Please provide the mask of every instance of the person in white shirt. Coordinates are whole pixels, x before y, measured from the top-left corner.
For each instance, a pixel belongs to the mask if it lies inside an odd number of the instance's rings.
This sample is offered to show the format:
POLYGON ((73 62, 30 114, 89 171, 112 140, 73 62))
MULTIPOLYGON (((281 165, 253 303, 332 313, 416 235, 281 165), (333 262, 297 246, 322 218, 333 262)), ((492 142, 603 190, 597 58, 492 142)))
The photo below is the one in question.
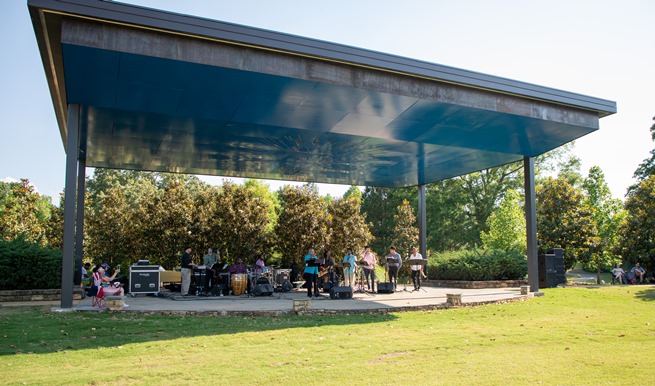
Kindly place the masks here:
POLYGON ((612 269, 612 273, 614 277, 618 282, 620 284, 625 284, 625 280, 624 275, 625 273, 623 269, 621 268, 619 262, 615 265, 617 266, 612 269))
POLYGON ((412 264, 410 260, 421 260, 423 259, 422 255, 418 252, 416 248, 412 248, 412 253, 407 260, 409 261, 412 272, 412 278, 414 286, 414 290, 417 291, 420 289, 421 285, 422 265, 418 264, 412 264))

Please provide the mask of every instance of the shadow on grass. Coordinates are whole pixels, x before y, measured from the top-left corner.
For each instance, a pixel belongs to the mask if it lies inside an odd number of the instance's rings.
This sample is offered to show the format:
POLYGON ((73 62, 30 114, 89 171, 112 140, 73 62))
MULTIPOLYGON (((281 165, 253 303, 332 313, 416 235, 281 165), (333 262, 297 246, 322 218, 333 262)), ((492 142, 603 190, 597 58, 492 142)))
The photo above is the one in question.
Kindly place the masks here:
POLYGON ((0 310, 0 328, 4 337, 0 346, 0 356, 33 353, 49 353, 67 350, 82 350, 103 347, 118 347, 128 344, 171 340, 197 337, 270 331, 272 330, 297 329, 293 334, 311 333, 316 333, 315 329, 327 326, 347 326, 357 324, 370 324, 387 323, 398 318, 391 314, 369 314, 301 315, 287 315, 269 318, 234 316, 221 317, 198 315, 191 316, 93 313, 83 312, 51 313, 47 307, 6 307, 0 310))
POLYGON ((639 299, 647 301, 655 301, 655 287, 651 286, 649 287, 651 288, 647 288, 637 291, 634 295, 639 299))

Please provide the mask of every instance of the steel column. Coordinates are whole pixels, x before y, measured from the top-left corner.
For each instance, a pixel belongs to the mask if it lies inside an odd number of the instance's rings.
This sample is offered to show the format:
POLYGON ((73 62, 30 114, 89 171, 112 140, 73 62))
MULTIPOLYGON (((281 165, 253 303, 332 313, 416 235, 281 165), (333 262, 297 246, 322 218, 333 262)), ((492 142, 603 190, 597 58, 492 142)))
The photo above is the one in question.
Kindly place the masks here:
POLYGON ((534 170, 534 157, 524 157, 524 180, 525 202, 526 235, 527 241, 527 254, 528 282, 531 292, 537 292, 539 288, 538 271, 537 240, 536 234, 537 230, 536 219, 536 204, 535 193, 534 170))
POLYGON ((62 267, 61 290, 61 309, 72 309, 73 291, 73 274, 75 230, 76 194, 76 186, 80 116, 80 105, 68 104, 67 117, 66 162, 66 170, 64 200, 64 223, 63 244, 62 267))
POLYGON ((418 185, 418 218, 419 240, 419 250, 423 257, 427 258, 427 252, 426 229, 427 229, 426 222, 426 190, 425 185, 418 185))
POLYGON ((83 265, 83 238, 84 234, 83 230, 84 224, 84 208, 85 186, 85 179, 86 161, 83 157, 78 160, 77 196, 76 217, 75 228, 76 226, 75 235, 75 263, 74 284, 78 286, 81 282, 81 269, 83 265))

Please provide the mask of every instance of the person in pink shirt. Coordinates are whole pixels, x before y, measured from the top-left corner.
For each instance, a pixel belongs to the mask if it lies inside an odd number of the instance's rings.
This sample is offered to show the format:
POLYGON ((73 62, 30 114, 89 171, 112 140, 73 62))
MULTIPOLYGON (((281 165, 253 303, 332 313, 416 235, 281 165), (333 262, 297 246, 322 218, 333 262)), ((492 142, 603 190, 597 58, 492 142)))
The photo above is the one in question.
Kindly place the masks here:
POLYGON ((375 292, 375 278, 376 280, 375 272, 375 268, 377 264, 377 259, 371 250, 370 246, 366 245, 364 251, 360 255, 360 261, 366 263, 361 267, 363 268, 368 290, 374 292, 375 292))

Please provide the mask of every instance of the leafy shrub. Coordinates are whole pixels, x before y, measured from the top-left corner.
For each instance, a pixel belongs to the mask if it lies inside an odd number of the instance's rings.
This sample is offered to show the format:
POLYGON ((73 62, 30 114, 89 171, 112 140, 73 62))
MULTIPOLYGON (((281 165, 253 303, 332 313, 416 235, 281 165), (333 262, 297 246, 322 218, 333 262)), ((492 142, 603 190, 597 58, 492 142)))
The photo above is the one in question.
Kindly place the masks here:
POLYGON ((433 255, 429 262, 428 275, 429 279, 444 280, 482 281, 487 280, 510 280, 523 279, 527 274, 527 259, 521 252, 514 250, 503 251, 499 250, 461 250, 463 251, 446 252, 433 255))
POLYGON ((62 252, 58 250, 25 241, 22 236, 12 241, 0 240, 0 290, 51 289, 61 288, 61 270, 62 252))

